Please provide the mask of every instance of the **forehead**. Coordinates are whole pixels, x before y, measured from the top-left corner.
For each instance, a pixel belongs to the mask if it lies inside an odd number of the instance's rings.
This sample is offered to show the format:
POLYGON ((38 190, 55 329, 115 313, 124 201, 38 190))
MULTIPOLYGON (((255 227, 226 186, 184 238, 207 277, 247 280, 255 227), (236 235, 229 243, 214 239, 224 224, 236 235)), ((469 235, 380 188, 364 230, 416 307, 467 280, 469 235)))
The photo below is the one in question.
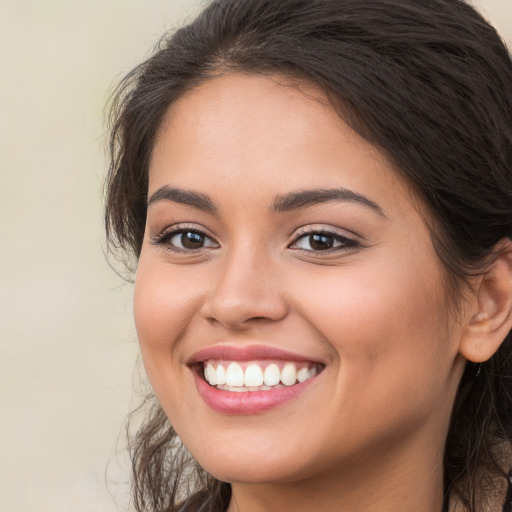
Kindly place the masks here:
POLYGON ((340 186, 352 189, 362 188, 371 195, 393 201, 397 193, 408 195, 409 191, 384 155, 347 126, 334 110, 325 94, 315 85, 280 76, 229 74, 208 81, 190 91, 169 108, 158 134, 150 165, 150 192, 170 183, 182 187, 207 187, 211 184, 220 185, 243 196, 244 190, 278 194, 288 192, 290 188, 327 187, 340 186))

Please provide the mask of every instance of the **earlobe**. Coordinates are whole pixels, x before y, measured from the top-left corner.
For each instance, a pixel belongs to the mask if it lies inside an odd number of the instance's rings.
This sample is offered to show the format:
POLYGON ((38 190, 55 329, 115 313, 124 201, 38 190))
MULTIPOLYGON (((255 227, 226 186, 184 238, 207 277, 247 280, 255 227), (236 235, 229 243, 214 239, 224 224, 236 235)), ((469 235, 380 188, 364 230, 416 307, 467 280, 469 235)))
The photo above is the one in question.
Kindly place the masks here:
POLYGON ((475 307, 472 312, 462 335, 459 351, 467 360, 477 363, 484 362, 494 355, 512 327, 512 241, 507 239, 502 241, 496 246, 495 257, 492 263, 479 280, 479 284, 474 296, 475 307))

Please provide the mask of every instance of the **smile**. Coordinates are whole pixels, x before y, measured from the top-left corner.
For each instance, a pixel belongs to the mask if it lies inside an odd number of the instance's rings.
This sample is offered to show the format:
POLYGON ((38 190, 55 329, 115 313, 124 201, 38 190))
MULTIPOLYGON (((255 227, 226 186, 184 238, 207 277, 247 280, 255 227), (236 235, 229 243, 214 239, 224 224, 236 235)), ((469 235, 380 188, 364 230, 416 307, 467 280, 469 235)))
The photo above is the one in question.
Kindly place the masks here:
POLYGON ((220 413, 234 415, 257 414, 290 402, 305 391, 318 379, 325 368, 325 364, 294 353, 267 346, 254 346, 220 345, 205 349, 197 353, 188 361, 199 395, 210 408, 220 413))
POLYGON ((234 392, 263 391, 286 386, 289 387, 307 381, 319 373, 322 369, 320 365, 312 363, 277 361, 267 361, 263 362, 257 361, 244 362, 230 361, 210 361, 204 363, 204 375, 206 382, 218 389, 234 392))

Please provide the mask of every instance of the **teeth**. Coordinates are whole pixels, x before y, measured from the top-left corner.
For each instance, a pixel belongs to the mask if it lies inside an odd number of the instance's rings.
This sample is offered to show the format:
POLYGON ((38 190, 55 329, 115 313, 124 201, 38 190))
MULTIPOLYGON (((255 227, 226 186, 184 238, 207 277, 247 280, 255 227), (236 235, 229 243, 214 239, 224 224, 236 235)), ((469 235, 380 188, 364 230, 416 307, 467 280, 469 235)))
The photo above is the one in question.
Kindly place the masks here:
POLYGON ((255 387, 262 386, 264 382, 263 371, 259 366, 255 364, 251 364, 246 368, 245 372, 245 376, 244 383, 246 387, 255 387))
POLYGON ((297 380, 301 383, 305 381, 310 377, 308 368, 304 367, 305 368, 301 368, 297 373, 297 380))
POLYGON ((205 377, 208 382, 212 385, 217 385, 216 372, 212 364, 208 363, 205 369, 205 377))
POLYGON ((292 363, 286 363, 281 372, 281 382, 286 386, 290 386, 294 385, 297 379, 297 373, 295 365, 292 363))
POLYGON ((280 383, 280 377, 281 379, 279 367, 274 362, 265 369, 264 374, 264 381, 265 385, 270 386, 274 386, 280 383))
POLYGON ((240 365, 234 362, 228 366, 226 373, 226 381, 225 383, 227 386, 238 387, 244 386, 244 372, 240 365))
POLYGON ((222 385, 226 384, 226 372, 225 367, 219 364, 217 367, 216 372, 216 384, 218 385, 222 385))
POLYGON ((286 362, 281 370, 277 363, 270 363, 264 370, 258 363, 249 363, 244 370, 240 364, 236 362, 231 362, 226 369, 225 364, 218 363, 215 367, 213 362, 208 362, 204 369, 204 376, 206 381, 213 386, 217 386, 229 391, 251 391, 272 389, 273 387, 292 386, 298 382, 302 383, 318 374, 319 369, 318 365, 310 366, 310 364, 286 362), (301 366, 297 371, 297 365, 301 366))

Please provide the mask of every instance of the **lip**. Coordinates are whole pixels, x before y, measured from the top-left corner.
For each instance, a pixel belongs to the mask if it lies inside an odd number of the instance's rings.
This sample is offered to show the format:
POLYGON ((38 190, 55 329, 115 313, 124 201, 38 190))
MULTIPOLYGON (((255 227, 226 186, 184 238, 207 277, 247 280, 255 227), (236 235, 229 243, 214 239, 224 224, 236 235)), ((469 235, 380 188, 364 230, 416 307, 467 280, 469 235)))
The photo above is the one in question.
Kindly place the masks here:
POLYGON ((243 415, 258 414, 285 404, 294 400, 314 383, 322 372, 315 376, 301 383, 297 383, 292 386, 275 388, 270 390, 235 392, 217 389, 206 382, 201 373, 202 368, 201 363, 208 360, 247 361, 280 360, 294 362, 306 362, 321 365, 325 368, 325 363, 302 355, 266 345, 252 345, 248 346, 236 345, 215 345, 196 352, 187 362, 194 379, 199 394, 208 406, 217 412, 230 415, 243 415))
POLYGON ((311 386, 316 381, 320 374, 301 383, 296 384, 292 386, 261 391, 232 392, 218 389, 210 385, 200 376, 198 372, 191 369, 198 392, 207 405, 214 410, 220 413, 230 415, 248 415, 261 413, 288 403, 294 400, 311 386))
POLYGON ((201 350, 193 354, 187 362, 189 365, 199 363, 211 359, 237 361, 250 361, 271 359, 278 360, 304 362, 311 362, 315 364, 321 364, 325 365, 325 362, 267 345, 251 345, 247 346, 235 345, 215 345, 201 350))

